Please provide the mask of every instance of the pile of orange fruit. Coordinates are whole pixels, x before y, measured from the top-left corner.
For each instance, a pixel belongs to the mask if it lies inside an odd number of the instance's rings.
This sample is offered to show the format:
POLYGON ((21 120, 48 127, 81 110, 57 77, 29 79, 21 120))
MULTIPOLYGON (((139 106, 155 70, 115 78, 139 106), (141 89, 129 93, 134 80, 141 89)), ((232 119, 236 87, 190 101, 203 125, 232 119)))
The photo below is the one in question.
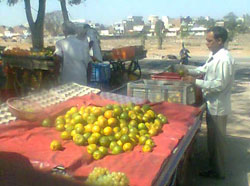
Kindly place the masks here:
MULTIPOLYGON (((148 105, 141 106, 130 103, 126 105, 107 105, 103 107, 91 106, 82 106, 79 110, 77 107, 73 107, 64 114, 66 115, 61 115, 56 118, 54 122, 54 126, 56 130, 61 132, 60 137, 64 140, 72 140, 76 145, 83 146, 87 146, 87 152, 92 155, 95 160, 100 159, 106 155, 111 154, 119 154, 123 152, 132 151, 134 147, 138 144, 142 146, 142 152, 151 152, 155 145, 152 137, 158 135, 162 130, 163 125, 167 123, 167 118, 162 114, 158 114, 148 105)), ((42 126, 50 126, 51 122, 47 119, 42 122, 42 126)), ((59 150, 52 145, 52 150, 59 150)), ((62 147, 58 144, 60 148, 62 147)))

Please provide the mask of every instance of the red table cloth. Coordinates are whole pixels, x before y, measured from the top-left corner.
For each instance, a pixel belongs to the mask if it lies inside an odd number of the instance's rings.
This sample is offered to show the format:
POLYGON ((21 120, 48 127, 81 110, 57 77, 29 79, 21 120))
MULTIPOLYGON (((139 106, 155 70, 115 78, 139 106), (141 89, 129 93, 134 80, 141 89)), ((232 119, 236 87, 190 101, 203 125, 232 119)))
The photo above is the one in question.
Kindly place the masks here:
MULTIPOLYGON (((161 113, 167 116, 169 123, 164 125, 163 132, 152 138, 155 142, 156 146, 151 153, 144 153, 141 146, 137 146, 132 152, 128 152, 117 155, 109 155, 100 160, 93 160, 91 156, 87 153, 85 146, 78 146, 73 143, 73 141, 63 141, 62 144, 65 150, 59 151, 50 151, 50 142, 55 139, 60 140, 60 133, 53 128, 47 128, 41 127, 39 122, 30 122, 19 120, 0 126, 0 151, 9 152, 16 152, 28 158, 34 167, 38 167, 44 170, 49 170, 58 165, 63 165, 71 173, 77 177, 87 177, 94 167, 103 167, 107 168, 111 171, 119 171, 123 172, 128 176, 131 186, 150 186, 159 173, 162 164, 166 160, 182 138, 187 133, 189 126, 194 124, 195 117, 200 113, 200 109, 190 106, 165 102, 153 105, 152 107, 157 113, 161 113)), ((50 116, 57 116, 67 109, 73 106, 92 105, 97 105, 102 106, 116 102, 104 99, 99 96, 94 94, 90 94, 82 97, 76 97, 57 105, 46 109, 46 113, 50 113, 50 116)))

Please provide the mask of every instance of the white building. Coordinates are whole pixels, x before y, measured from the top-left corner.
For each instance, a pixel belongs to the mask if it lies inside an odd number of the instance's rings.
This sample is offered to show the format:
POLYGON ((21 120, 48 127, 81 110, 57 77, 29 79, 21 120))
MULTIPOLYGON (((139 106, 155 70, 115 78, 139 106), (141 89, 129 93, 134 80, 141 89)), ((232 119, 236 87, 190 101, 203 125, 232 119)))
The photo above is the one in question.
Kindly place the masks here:
POLYGON ((125 27, 123 23, 119 22, 117 23, 115 23, 114 26, 113 25, 116 34, 120 35, 124 34, 125 30, 125 27))
POLYGON ((141 32, 143 30, 144 26, 145 25, 137 25, 133 26, 133 31, 137 32, 141 32))
POLYGON ((176 27, 172 28, 168 28, 166 34, 166 36, 173 37, 177 36, 179 34, 180 30, 180 28, 179 27, 176 27))
POLYGON ((169 28, 169 20, 168 16, 162 16, 162 20, 164 24, 165 28, 169 28))
POLYGON ((190 34, 196 36, 204 36, 207 30, 207 28, 203 27, 195 27, 190 29, 190 34))
POLYGON ((148 18, 148 20, 151 25, 155 25, 158 20, 159 20, 159 16, 154 15, 150 15, 148 18))
POLYGON ((110 30, 100 30, 100 35, 103 36, 111 36, 112 34, 108 31, 110 30))

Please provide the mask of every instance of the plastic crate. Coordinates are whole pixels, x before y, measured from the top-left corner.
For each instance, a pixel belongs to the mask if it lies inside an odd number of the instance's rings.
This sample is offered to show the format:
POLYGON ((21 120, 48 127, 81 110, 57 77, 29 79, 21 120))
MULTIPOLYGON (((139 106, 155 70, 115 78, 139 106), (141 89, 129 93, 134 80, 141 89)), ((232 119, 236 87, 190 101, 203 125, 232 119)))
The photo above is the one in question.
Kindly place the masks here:
POLYGON ((184 104, 191 105, 195 104, 195 90, 193 85, 181 82, 182 81, 171 81, 151 80, 141 80, 137 81, 128 83, 128 87, 127 92, 128 96, 136 97, 149 100, 151 102, 158 102, 165 101, 184 104))
POLYGON ((156 80, 181 80, 182 78, 179 74, 172 72, 162 72, 164 73, 160 73, 151 75, 151 79, 156 80))
POLYGON ((104 83, 108 83, 110 79, 111 75, 110 64, 104 63, 92 63, 92 67, 91 74, 90 82, 104 83))

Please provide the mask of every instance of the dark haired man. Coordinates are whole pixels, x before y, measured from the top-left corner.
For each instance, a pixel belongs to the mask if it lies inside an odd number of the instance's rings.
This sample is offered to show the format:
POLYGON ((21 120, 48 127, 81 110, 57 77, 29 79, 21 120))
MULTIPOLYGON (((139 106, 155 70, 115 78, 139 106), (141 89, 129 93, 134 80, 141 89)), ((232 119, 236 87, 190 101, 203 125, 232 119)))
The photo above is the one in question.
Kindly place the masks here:
POLYGON ((225 28, 216 26, 209 29, 207 33, 206 39, 207 43, 206 44, 208 48, 211 52, 208 59, 204 65, 193 70, 188 70, 188 73, 192 76, 188 76, 183 79, 187 81, 195 84, 202 89, 203 95, 207 105, 206 115, 207 129, 207 136, 209 156, 210 169, 207 171, 201 172, 201 176, 215 177, 220 178, 225 178, 224 155, 225 141, 226 129, 227 117, 231 110, 231 89, 233 85, 234 75, 234 61, 232 57, 228 51, 224 47, 228 34, 225 28), (202 75, 205 77, 202 79, 196 79, 193 77, 191 77, 197 75, 202 75))
POLYGON ((76 29, 74 23, 70 22, 67 22, 62 25, 63 27, 63 31, 66 37, 67 38, 57 41, 55 46, 56 50, 55 49, 55 54, 57 61, 59 61, 61 65, 60 76, 60 83, 63 84, 73 82, 83 85, 87 85, 87 67, 90 60, 89 49, 89 45, 87 39, 83 40, 78 39, 75 34, 76 34, 76 29))

